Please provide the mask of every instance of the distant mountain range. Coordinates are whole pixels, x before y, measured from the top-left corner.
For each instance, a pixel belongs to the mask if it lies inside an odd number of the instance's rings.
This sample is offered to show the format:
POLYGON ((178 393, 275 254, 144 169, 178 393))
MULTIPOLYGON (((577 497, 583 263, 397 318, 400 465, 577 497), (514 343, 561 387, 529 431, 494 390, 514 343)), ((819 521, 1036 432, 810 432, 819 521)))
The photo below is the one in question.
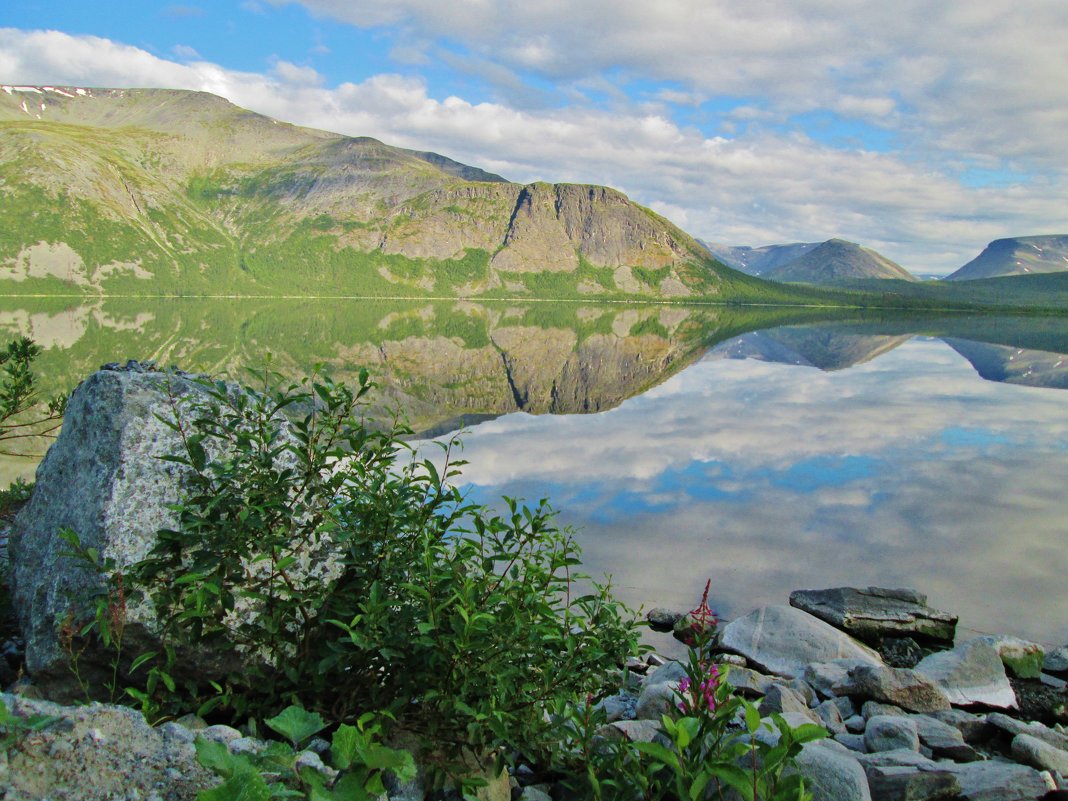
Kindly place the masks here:
POLYGON ((215 95, 189 91, 0 86, 0 291, 150 294, 272 294, 410 296, 718 298, 784 300, 799 297, 797 290, 763 282, 723 266, 687 233, 613 189, 589 185, 534 183, 524 185, 438 155, 291 125, 242 109, 215 95))
POLYGON ((1008 238, 993 241, 974 259, 949 276, 944 280, 957 281, 1005 276, 1068 271, 1068 235, 1049 235, 1008 238))
POLYGON ((912 281, 919 280, 899 265, 875 251, 852 242, 835 238, 822 243, 798 243, 758 247, 733 247, 711 243, 702 243, 717 258, 735 269, 773 281, 819 284, 833 284, 844 281, 863 279, 894 279, 912 281))

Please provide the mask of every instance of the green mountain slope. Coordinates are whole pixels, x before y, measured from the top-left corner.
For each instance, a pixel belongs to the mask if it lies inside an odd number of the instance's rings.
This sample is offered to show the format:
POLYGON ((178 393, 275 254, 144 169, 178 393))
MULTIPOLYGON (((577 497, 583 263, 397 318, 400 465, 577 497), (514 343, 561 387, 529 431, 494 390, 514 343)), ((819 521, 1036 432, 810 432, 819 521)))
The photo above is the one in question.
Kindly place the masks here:
POLYGON ((435 154, 394 148, 369 138, 354 138, 285 124, 237 107, 213 95, 185 91, 5 87, 0 102, 0 293, 205 294, 707 298, 723 300, 798 301, 817 297, 814 293, 770 284, 726 268, 682 230, 614 190, 595 186, 537 183, 523 186, 435 154))
POLYGON ((1068 271, 1068 235, 1007 238, 993 241, 975 258, 944 279, 950 281, 971 280, 1006 276, 1061 272, 1068 271))
POLYGON ((899 265, 875 251, 841 239, 831 239, 808 251, 796 258, 764 271, 762 275, 769 280, 821 284, 832 283, 844 280, 867 279, 893 279, 911 281, 918 280, 899 265))

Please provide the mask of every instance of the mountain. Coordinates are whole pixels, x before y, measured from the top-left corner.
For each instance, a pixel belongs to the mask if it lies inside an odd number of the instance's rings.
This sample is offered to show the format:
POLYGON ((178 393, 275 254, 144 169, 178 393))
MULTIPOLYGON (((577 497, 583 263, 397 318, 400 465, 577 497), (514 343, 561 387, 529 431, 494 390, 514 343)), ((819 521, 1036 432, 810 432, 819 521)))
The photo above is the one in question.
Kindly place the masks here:
POLYGON ((732 246, 701 241, 701 243, 717 259, 728 266, 750 275, 760 276, 768 271, 802 256, 820 245, 820 243, 801 243, 770 245, 760 247, 732 246))
POLYGON ((1068 356, 1062 353, 977 342, 946 337, 944 341, 970 362, 978 374, 986 380, 1037 387, 1068 389, 1068 356))
POLYGON ((1028 274, 1061 272, 1068 270, 1068 235, 1050 235, 999 239, 992 242, 975 258, 947 277, 943 280, 958 281, 1028 274))
POLYGON ((918 280, 903 268, 875 251, 841 239, 831 239, 813 248, 799 257, 764 271, 762 275, 769 280, 820 284, 853 279, 895 279, 913 281, 918 280))
POLYGON ((585 185, 537 183, 521 185, 439 155, 393 147, 366 137, 355 138, 291 125, 242 109, 206 92, 0 86, 0 278, 3 290, 19 293, 204 294, 544 297, 697 297, 727 299, 797 299, 798 290, 768 284, 726 268, 684 231, 611 188, 585 185))
POLYGON ((745 334, 715 347, 703 358, 708 359, 752 359, 760 361, 814 367, 826 371, 843 370, 872 360, 906 342, 912 336, 908 334, 889 335, 863 334, 817 326, 783 327, 745 334))

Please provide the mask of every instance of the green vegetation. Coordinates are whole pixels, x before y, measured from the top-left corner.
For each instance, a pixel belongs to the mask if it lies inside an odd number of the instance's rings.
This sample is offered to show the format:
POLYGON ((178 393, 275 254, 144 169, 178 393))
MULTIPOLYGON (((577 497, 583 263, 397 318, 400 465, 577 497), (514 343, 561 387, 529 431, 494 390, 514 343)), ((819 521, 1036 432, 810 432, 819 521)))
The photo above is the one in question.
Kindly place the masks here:
POLYGON ((407 456, 400 427, 372 431, 362 417, 370 382, 365 372, 354 389, 315 375, 296 384, 280 385, 281 376, 264 371, 257 391, 204 381, 202 393, 175 397, 172 426, 185 447, 167 459, 184 470, 176 529, 161 531, 148 557, 120 570, 65 534, 87 568, 105 575, 104 590, 64 627, 73 670, 90 697, 127 698, 152 718, 196 712, 233 723, 256 719, 286 740, 255 754, 231 754, 224 745, 197 741, 198 759, 224 781, 198 795, 200 801, 252 798, 371 799, 381 795, 385 773, 412 778, 412 756, 382 743, 383 736, 412 743, 429 776, 473 790, 515 759, 553 771, 584 797, 625 801, 685 801, 717 787, 766 801, 809 798, 801 778, 786 771, 803 743, 826 734, 816 725, 793 729, 776 716, 777 743, 755 735, 769 725, 717 675, 709 648, 714 620, 703 599, 686 681, 679 690, 679 713, 665 715, 660 725, 671 746, 625 741, 594 748, 592 701, 615 690, 626 657, 636 652, 636 621, 602 584, 578 594, 579 553, 570 533, 557 527, 546 501, 531 509, 507 498, 503 516, 467 502, 452 484, 461 463, 446 443, 439 463, 407 456), (160 623, 160 649, 135 656, 123 650, 128 603, 148 597, 160 623), (79 659, 93 643, 111 653, 111 673, 101 687, 79 673, 79 659), (317 770, 295 751, 328 730, 331 773, 317 770), (189 659, 196 652, 215 654, 213 661, 189 659), (747 720, 744 731, 732 727, 739 713, 747 720))

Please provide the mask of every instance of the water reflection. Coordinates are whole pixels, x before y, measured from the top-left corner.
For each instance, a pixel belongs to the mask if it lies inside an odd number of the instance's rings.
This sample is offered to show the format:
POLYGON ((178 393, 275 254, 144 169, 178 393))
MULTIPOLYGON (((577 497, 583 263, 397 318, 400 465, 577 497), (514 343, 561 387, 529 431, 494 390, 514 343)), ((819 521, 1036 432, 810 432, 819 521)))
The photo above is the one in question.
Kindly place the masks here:
POLYGON ((608 412, 587 418, 513 415, 480 425, 466 435, 467 479, 475 496, 486 501, 502 494, 553 498, 566 522, 578 526, 590 568, 613 574, 621 594, 633 603, 689 607, 710 575, 717 604, 728 617, 762 603, 783 602, 791 589, 840 585, 915 586, 927 592, 936 606, 961 614, 963 626, 1059 643, 1068 640, 1063 579, 1068 570, 1062 477, 1068 474, 1068 418, 1061 393, 980 380, 969 364, 944 342, 918 337, 848 371, 826 372, 777 362, 718 358, 736 351, 734 342, 648 392, 608 412))
MULTIPOLYGON (((0 332, 34 335, 46 349, 37 364, 47 392, 71 387, 103 362, 150 358, 189 369, 238 375, 271 352, 277 369, 296 377, 321 361, 343 380, 366 364, 380 382, 378 405, 402 408, 416 428, 437 435, 466 420, 467 481, 477 498, 550 496, 566 522, 578 525, 591 571, 613 573, 621 594, 631 602, 689 608, 709 575, 720 611, 733 616, 761 603, 783 602, 791 589, 843 584, 913 586, 928 592, 935 605, 960 614, 965 625, 1058 643, 1068 640, 1064 611, 1067 558, 1062 477, 1068 474, 1068 421, 1062 393, 1042 388, 1067 386, 1068 321, 1059 318, 881 317, 840 311, 838 320, 802 326, 827 310, 758 310, 732 307, 618 306, 449 302, 181 300, 98 301, 87 306, 56 300, 0 299, 0 332)), ((33 462, 0 463, 0 482, 33 472, 33 462)))

